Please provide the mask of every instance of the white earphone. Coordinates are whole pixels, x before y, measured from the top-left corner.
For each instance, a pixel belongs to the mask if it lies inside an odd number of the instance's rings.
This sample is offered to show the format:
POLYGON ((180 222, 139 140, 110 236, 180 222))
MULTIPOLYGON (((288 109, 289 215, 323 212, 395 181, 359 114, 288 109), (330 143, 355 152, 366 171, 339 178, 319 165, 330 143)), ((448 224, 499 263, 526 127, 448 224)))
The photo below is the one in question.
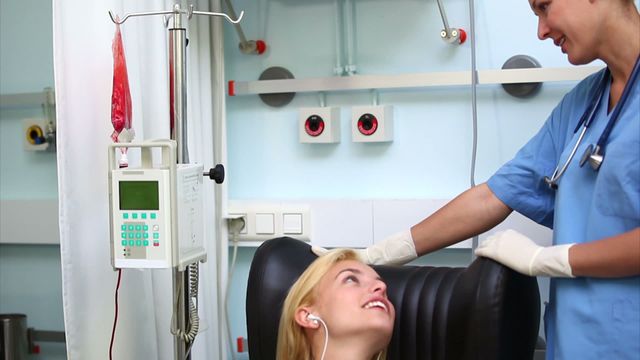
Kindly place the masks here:
POLYGON ((319 317, 313 314, 309 313, 306 318, 312 321, 317 325, 319 321, 324 327, 325 333, 325 339, 324 346, 321 357, 321 360, 324 360, 324 358, 326 351, 328 343, 328 339, 329 335, 328 332, 328 328, 325 322, 319 317))

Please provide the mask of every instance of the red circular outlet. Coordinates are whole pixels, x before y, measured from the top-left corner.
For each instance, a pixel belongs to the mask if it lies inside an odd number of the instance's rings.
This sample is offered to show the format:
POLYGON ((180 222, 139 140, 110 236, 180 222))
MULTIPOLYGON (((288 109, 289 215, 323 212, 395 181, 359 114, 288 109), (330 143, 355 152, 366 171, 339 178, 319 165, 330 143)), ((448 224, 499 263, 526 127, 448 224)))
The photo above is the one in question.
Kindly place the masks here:
POLYGON ((378 119, 373 115, 368 113, 362 115, 358 120, 358 130, 364 135, 369 136, 375 133, 378 127, 378 119))
POLYGON ((320 116, 316 115, 311 115, 306 119, 305 124, 305 130, 307 134, 313 137, 319 136, 323 131, 325 127, 324 120, 320 116))

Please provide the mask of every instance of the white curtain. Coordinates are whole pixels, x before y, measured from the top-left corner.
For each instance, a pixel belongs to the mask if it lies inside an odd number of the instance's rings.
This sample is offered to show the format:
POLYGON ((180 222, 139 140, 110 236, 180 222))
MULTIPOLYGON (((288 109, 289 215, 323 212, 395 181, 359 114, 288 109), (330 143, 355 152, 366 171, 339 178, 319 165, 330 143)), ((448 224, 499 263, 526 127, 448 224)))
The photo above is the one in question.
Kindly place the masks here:
MULTIPOLYGON (((135 1, 113 0, 53 0, 54 64, 58 126, 58 158, 60 229, 65 327, 68 359, 108 359, 111 334, 114 317, 114 302, 117 274, 111 267, 110 260, 107 173, 107 148, 112 130, 110 118, 113 68, 112 42, 115 28, 108 15, 108 9, 120 15, 128 13, 172 9, 173 2, 158 0, 135 1)), ((124 270, 121 274, 118 320, 113 347, 113 359, 173 359, 173 338, 169 331, 172 311, 171 270, 124 270)), ((133 108, 133 125, 137 141, 169 137, 168 43, 162 16, 129 18, 121 27, 128 69, 133 108)), ((214 164, 213 117, 223 115, 223 110, 212 108, 211 70, 220 67, 212 63, 209 18, 195 16, 188 23, 188 129, 190 161, 204 164, 206 169, 214 164)), ((215 242, 216 224, 213 183, 205 180, 205 233, 208 262, 200 266, 200 302, 201 331, 191 352, 194 359, 218 359, 223 355, 218 326, 219 320, 217 255, 221 246, 215 242)), ((193 3, 197 10, 209 11, 207 0, 193 3)), ((130 158, 130 165, 135 166, 138 159, 130 158)))

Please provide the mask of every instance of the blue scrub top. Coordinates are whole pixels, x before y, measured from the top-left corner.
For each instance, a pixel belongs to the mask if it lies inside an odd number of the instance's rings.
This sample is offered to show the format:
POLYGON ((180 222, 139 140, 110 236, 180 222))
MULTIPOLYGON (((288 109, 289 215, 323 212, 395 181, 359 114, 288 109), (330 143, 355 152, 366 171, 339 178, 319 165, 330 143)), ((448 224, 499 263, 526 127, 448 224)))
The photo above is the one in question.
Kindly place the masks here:
MULTIPOLYGON (((609 119, 608 104, 610 84, 606 88, 602 101, 593 121, 567 170, 558 182, 559 190, 550 190, 544 180, 544 176, 550 176, 558 164, 564 164, 577 140, 581 129, 576 133, 572 132, 593 97, 602 75, 602 71, 587 77, 567 94, 554 110, 542 128, 516 155, 488 180, 488 185, 498 198, 511 208, 539 223, 553 229, 553 244, 584 243, 624 233, 640 226, 640 81, 636 83, 611 133, 605 149, 605 158, 598 173, 587 164, 583 168, 578 165, 587 145, 597 143, 609 119)), ((550 284, 550 300, 545 312, 545 328, 547 340, 547 359, 565 360, 584 359, 640 359, 640 276, 609 279, 584 277, 572 278, 552 278, 550 284)))

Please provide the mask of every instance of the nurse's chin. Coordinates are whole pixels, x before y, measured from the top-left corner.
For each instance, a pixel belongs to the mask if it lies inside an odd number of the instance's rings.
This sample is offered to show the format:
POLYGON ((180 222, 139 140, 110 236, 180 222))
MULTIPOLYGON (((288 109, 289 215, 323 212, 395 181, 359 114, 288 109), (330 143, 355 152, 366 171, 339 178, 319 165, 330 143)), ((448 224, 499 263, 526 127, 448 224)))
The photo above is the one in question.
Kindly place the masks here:
POLYGON ((596 60, 598 58, 591 56, 586 56, 574 53, 575 52, 565 52, 563 51, 567 56, 568 61, 573 65, 586 65, 596 60))

